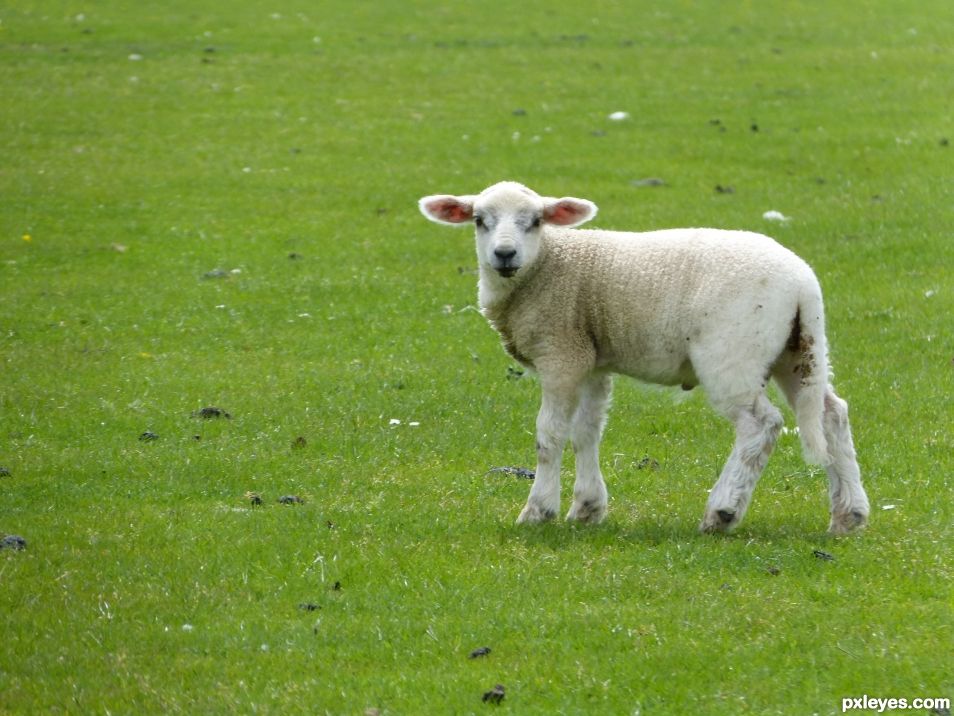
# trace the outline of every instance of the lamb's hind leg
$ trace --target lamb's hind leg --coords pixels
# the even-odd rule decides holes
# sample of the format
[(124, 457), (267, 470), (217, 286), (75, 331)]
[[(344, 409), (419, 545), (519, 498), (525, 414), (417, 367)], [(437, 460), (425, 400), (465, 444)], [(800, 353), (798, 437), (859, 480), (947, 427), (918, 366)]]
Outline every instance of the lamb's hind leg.
[(845, 534), (866, 524), (869, 513), (869, 502), (860, 480), (860, 472), (857, 461), (848, 419), (848, 404), (836, 395), (830, 386), (825, 397), (825, 411), (823, 421), (823, 427), (828, 445), (830, 462), (825, 466), (829, 481), (829, 491), (831, 510), (831, 520), (828, 532), (834, 534)]
[(589, 377), (582, 386), (579, 404), (573, 417), (571, 428), (571, 440), (576, 458), (576, 475), (573, 502), (566, 519), (592, 523), (598, 523), (604, 518), (607, 510), (608, 494), (599, 466), (599, 446), (611, 397), (612, 379), (608, 374), (597, 374)]
[[(869, 502), (862, 485), (848, 418), (848, 407), (846, 402), (836, 395), (831, 386), (827, 384), (823, 401), (822, 428), (827, 445), (828, 454), (825, 469), (828, 476), (831, 520), (828, 531), (833, 534), (845, 534), (866, 524), (869, 513)], [(806, 388), (802, 383), (800, 356), (790, 353), (782, 356), (774, 370), (775, 379), (793, 408), (797, 405), (800, 392)]]
[(732, 410), (729, 414), (736, 427), (736, 440), (731, 454), (716, 484), (710, 492), (706, 510), (700, 529), (704, 532), (728, 531), (739, 523), (747, 510), (755, 487), (765, 467), (775, 444), (783, 422), (781, 414), (768, 400), (764, 394), (759, 394), (751, 406)]

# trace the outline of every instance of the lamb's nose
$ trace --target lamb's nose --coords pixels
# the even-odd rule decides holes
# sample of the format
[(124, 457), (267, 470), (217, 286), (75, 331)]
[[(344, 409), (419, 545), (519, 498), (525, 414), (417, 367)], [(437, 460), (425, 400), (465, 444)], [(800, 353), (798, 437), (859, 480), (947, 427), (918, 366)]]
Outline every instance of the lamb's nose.
[(498, 248), (494, 250), (495, 257), (501, 261), (505, 265), (509, 263), (516, 255), (517, 253), (516, 249), (507, 247), (509, 248)]

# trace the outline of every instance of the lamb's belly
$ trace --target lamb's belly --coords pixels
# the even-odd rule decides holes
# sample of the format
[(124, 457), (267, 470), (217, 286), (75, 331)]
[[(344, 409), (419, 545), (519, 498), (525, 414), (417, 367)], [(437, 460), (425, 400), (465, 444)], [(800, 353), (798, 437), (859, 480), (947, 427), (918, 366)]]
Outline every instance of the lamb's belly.
[(681, 385), (686, 388), (694, 387), (698, 382), (687, 354), (674, 348), (658, 347), (658, 348), (607, 356), (605, 361), (600, 361), (602, 367), (617, 373), (632, 377), (644, 382), (665, 385)]

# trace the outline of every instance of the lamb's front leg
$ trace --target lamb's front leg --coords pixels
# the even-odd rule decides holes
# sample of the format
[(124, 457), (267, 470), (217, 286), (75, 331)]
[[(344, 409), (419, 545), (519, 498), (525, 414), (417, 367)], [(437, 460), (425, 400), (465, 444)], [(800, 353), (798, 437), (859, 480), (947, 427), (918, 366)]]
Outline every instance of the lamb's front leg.
[(599, 464), (599, 446), (610, 401), (612, 386), (611, 376), (607, 374), (589, 376), (582, 386), (579, 404), (573, 418), (571, 429), (571, 440), (576, 456), (576, 478), (573, 503), (566, 519), (590, 523), (598, 523), (604, 519), (607, 509), (608, 495)]
[(526, 505), (517, 519), (517, 523), (536, 523), (552, 519), (558, 514), (560, 506), (560, 474), (563, 449), (568, 438), (573, 414), (578, 398), (578, 386), (564, 383), (551, 385), (541, 376), (543, 387), (543, 397), (536, 425), (537, 464), (535, 478)]

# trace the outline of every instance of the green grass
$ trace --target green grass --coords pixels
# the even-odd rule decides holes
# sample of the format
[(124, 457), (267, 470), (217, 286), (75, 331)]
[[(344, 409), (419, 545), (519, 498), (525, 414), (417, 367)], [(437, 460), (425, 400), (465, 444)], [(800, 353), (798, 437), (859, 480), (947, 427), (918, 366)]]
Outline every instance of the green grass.
[[(835, 714), (845, 697), (951, 697), (954, 420), (953, 146), (954, 20), (947, 2), (575, 3), (348, 3), (162, 3), (161, 11), (112, 1), (86, 6), (53, 2), (11, 2), (0, 13), (0, 461), (0, 533), (24, 536), (28, 549), (0, 551), (0, 713), (32, 713), (485, 713), (481, 695), (499, 682), (507, 688), (499, 711), (518, 714)], [(534, 380), (511, 380), (497, 339), (475, 311), (472, 237), (428, 225), (414, 206), (422, 194), (475, 192), (504, 177), (523, 181), (542, 193), (585, 196), (600, 205), (599, 227), (627, 229), (706, 225), (770, 232), (816, 267), (825, 291), (838, 390), (847, 398), (873, 516), (864, 535), (828, 539), (824, 477), (803, 467), (796, 439), (783, 436), (743, 526), (729, 538), (696, 534), (706, 495), (732, 442), (699, 393), (682, 396), (620, 380), (603, 451), (612, 512), (603, 526), (513, 526), (529, 484), (487, 469), (533, 463)], [(203, 421), (190, 414), (208, 404), (230, 411), (231, 420)], [(770, 208), (792, 217), (784, 226), (760, 218)], [(662, 177), (663, 187), (634, 187), (644, 177)], [(286, 493), (304, 497), (301, 506), (276, 503)]]

